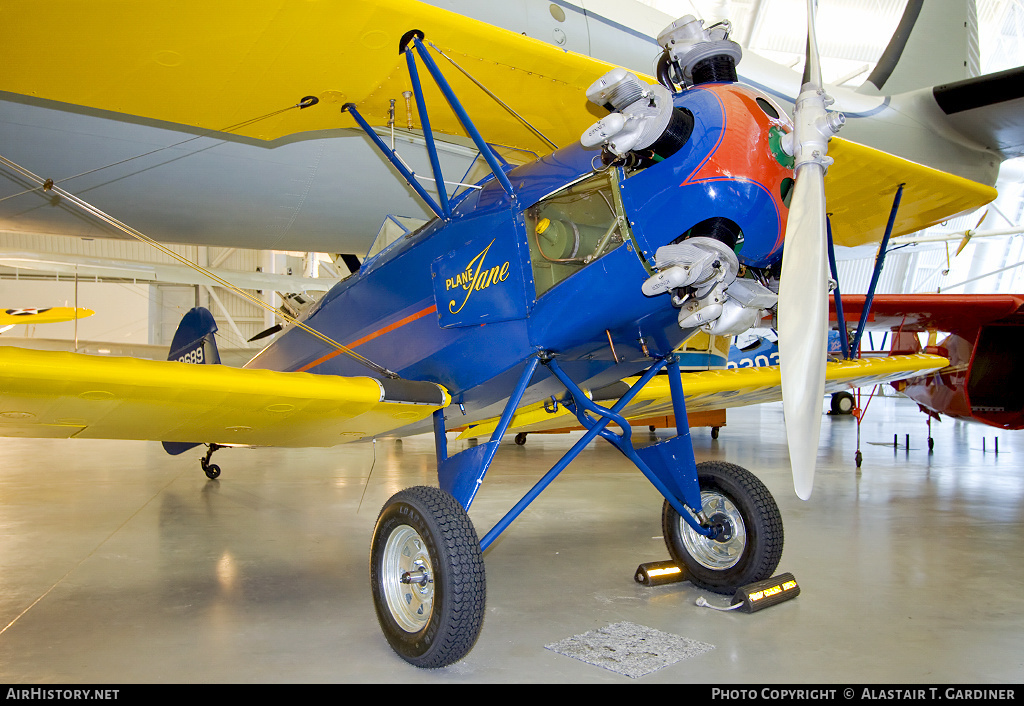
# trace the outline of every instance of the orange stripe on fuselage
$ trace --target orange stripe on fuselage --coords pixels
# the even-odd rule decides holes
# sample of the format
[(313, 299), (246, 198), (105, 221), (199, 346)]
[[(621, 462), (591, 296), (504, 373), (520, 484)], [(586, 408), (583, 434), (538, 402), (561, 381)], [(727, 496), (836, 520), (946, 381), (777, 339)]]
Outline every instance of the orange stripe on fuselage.
[[(436, 312), (436, 305), (433, 305), (420, 311), (410, 315), (363, 337), (347, 344), (346, 348), (353, 349), (370, 341), (380, 336), (390, 332), (430, 314)], [(305, 365), (297, 370), (297, 372), (305, 372), (345, 352), (339, 349), (331, 352)]]

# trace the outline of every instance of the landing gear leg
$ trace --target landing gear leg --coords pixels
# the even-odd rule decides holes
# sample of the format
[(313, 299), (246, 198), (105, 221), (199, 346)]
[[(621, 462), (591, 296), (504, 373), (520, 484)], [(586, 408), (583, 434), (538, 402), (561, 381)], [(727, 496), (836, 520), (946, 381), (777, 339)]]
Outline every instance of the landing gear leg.
[(223, 447), (216, 444), (210, 443), (205, 457), (200, 462), (203, 470), (207, 477), (212, 480), (218, 478), (221, 473), (221, 470), (218, 465), (210, 463), (212, 455), (216, 450)]
[(380, 513), (372, 539), (370, 565), (371, 590), (379, 623), (389, 644), (404, 659), (417, 667), (434, 668), (447, 666), (463, 658), (475, 644), (483, 622), (485, 603), (485, 575), (479, 539), (465, 510), (449, 493), (434, 487), (418, 486), (401, 491), (388, 500)]
[[(629, 391), (635, 395), (662, 367), (667, 369), (673, 404), (677, 435), (662, 442), (638, 449), (633, 449), (628, 432), (629, 425), (618, 413), (632, 398), (625, 394), (610, 410), (600, 408), (573, 389), (572, 384), (553, 360), (548, 362), (550, 369), (571, 392), (576, 416), (589, 430), (581, 442), (596, 432), (615, 445), (655, 486), (663, 496), (663, 531), (672, 559), (686, 567), (687, 575), (695, 585), (721, 593), (728, 593), (743, 585), (770, 578), (781, 559), (784, 538), (781, 514), (769, 491), (751, 472), (733, 464), (718, 462), (695, 463), (678, 362), (674, 357), (667, 357), (652, 367)], [(622, 435), (616, 435), (601, 427), (609, 421), (623, 429)], [(600, 423), (589, 417), (587, 413), (601, 416)]]
[[(861, 430), (862, 412), (859, 403), (857, 406), (858, 410), (856, 413), (856, 443), (855, 460), (856, 468), (860, 469), (862, 465), (863, 457), (861, 450)], [(857, 393), (858, 403), (861, 394), (859, 388)]]

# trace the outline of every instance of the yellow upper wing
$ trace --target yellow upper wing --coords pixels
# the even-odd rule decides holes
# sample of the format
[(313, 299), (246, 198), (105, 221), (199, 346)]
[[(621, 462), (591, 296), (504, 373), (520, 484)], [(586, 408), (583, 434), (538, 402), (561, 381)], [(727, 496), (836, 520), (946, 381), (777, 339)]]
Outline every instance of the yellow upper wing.
[(835, 243), (846, 247), (881, 241), (894, 199), (900, 184), (904, 187), (892, 233), (893, 237), (914, 232), (939, 223), (959, 213), (975, 209), (995, 199), (997, 191), (992, 187), (906, 160), (872, 148), (835, 137), (829, 142), (828, 153), (836, 162), (827, 171), (825, 180), (826, 198)]
[(396, 400), (375, 378), (344, 377), (233, 368), (220, 365), (202, 365), (0, 347), (0, 437), (144, 439), (152, 440), (293, 447), (328, 446), (370, 437), (426, 419), (437, 409), (446, 406), (451, 399), (443, 388), (419, 382), (413, 398), (434, 398), (429, 404)]
[[(694, 412), (781, 401), (781, 380), (779, 366), (756, 367), (681, 373), (688, 412)], [(948, 365), (948, 359), (928, 354), (914, 354), (828, 363), (826, 373), (826, 392), (830, 392), (893, 381), (938, 370)], [(659, 375), (645, 386), (621, 413), (627, 420), (672, 415), (673, 411), (667, 376)], [(575, 416), (560, 404), (554, 412), (547, 412), (544, 402), (524, 407), (517, 412), (508, 431), (525, 432), (567, 428), (578, 425)], [(497, 418), (467, 428), (458, 438), (470, 438), (490, 435), (497, 426)], [(632, 387), (640, 378), (629, 378), (624, 381)], [(615, 400), (600, 403), (611, 408)]]
[[(405, 127), (405, 102), (401, 93), (411, 89), (405, 57), (399, 54), (399, 40), (414, 28), (514, 108), (528, 111), (537, 128), (560, 146), (576, 140), (588, 125), (606, 112), (587, 102), (584, 89), (613, 66), (413, 0), (381, 0), (298, 2), (291, 0), (180, 0), (170, 3), (141, 3), (130, 0), (105, 0), (101, 3), (60, 0), (45, 7), (23, 0), (4, 0), (4, 42), (0, 43), (0, 90), (218, 131), (293, 105), (309, 94), (322, 100), (312, 108), (291, 110), (231, 132), (265, 141), (301, 132), (356, 126), (351, 117), (340, 112), (341, 105), (352, 101), (372, 125), (386, 125), (390, 99), (397, 99), (399, 127)], [(550, 149), (444, 60), (434, 54), (475, 123), (490, 142), (545, 152)], [(450, 134), (464, 134), (421, 64), (419, 68), (433, 129)]]
[[(350, 115), (339, 110), (352, 101), (371, 125), (386, 125), (390, 100), (397, 100), (397, 125), (405, 126), (405, 92), (411, 88), (405, 57), (399, 54), (399, 40), (410, 30), (417, 30), (559, 146), (570, 144), (606, 112), (588, 101), (584, 90), (613, 65), (413, 0), (361, 0), (357, 2), (298, 2), (291, 0), (181, 0), (171, 3), (140, 3), (133, 0), (105, 0), (101, 3), (58, 0), (43, 5), (25, 0), (4, 0), (4, 41), (0, 43), (0, 90), (71, 104), (267, 140), (305, 132), (356, 126)], [(829, 147), (836, 162), (828, 171), (826, 186), (836, 243), (854, 245), (880, 240), (898, 184), (907, 184), (893, 235), (910, 233), (995, 199), (994, 189), (836, 138)], [(491, 143), (545, 153), (551, 149), (433, 50), (433, 55), (482, 134)], [(465, 134), (421, 64), (419, 69), (434, 130), (451, 135)], [(310, 94), (322, 100), (311, 108), (283, 110)], [(413, 126), (422, 127), (413, 101)]]

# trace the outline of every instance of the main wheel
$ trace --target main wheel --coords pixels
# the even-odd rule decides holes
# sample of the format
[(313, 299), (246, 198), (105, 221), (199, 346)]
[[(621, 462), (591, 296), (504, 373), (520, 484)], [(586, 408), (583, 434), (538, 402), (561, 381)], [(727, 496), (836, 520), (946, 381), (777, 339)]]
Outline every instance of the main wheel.
[(483, 622), (485, 602), (485, 575), (479, 540), (466, 512), (451, 495), (437, 488), (418, 486), (401, 491), (388, 500), (378, 518), (371, 545), (370, 568), (371, 590), (379, 623), (389, 644), (405, 660), (418, 667), (434, 668), (447, 666), (463, 658), (475, 644)]
[(840, 391), (833, 394), (831, 398), (831, 410), (833, 415), (848, 415), (852, 413), (855, 405), (855, 399), (853, 395), (846, 391)]
[(666, 500), (663, 509), (663, 530), (666, 543), (673, 560), (685, 567), (689, 580), (697, 586), (718, 593), (731, 593), (738, 587), (771, 577), (781, 559), (784, 536), (781, 515), (771, 494), (758, 478), (739, 465), (715, 461), (698, 464), (697, 468), (703, 511), (711, 523), (723, 526), (722, 534), (714, 539), (697, 534)]

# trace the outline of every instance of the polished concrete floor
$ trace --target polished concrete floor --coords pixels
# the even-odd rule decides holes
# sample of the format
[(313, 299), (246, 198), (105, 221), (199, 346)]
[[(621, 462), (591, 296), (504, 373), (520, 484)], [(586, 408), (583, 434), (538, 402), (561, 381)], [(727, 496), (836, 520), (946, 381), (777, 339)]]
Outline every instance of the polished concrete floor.
[[(376, 514), (389, 495), (408, 485), (434, 484), (432, 438), (418, 437), (322, 450), (228, 449), (216, 454), (224, 475), (209, 482), (199, 468), (200, 451), (169, 458), (156, 443), (4, 439), (0, 471), (0, 683), (358, 682), (393, 683), (523, 682), (604, 683), (1021, 683), (1024, 673), (1024, 434), (947, 421), (934, 425), (935, 451), (928, 453), (924, 418), (908, 400), (875, 399), (862, 428), (863, 468), (855, 468), (856, 420), (825, 416), (815, 493), (808, 503), (795, 497), (788, 473), (780, 404), (731, 411), (717, 441), (703, 428), (694, 431), (697, 460), (725, 459), (753, 469), (774, 493), (785, 521), (786, 545), (779, 571), (793, 572), (803, 592), (795, 599), (753, 614), (718, 612), (694, 605), (698, 596), (722, 606), (729, 601), (685, 583), (646, 589), (632, 580), (638, 563), (665, 559), (658, 493), (604, 441), (591, 445), (487, 552), (487, 612), (481, 638), (466, 660), (444, 670), (415, 670), (391, 652), (376, 625), (368, 586), (367, 551)], [(635, 679), (546, 649), (545, 645), (622, 621), (710, 644), (715, 648)], [(470, 514), (482, 535), (570, 445), (574, 435), (532, 435), (525, 446), (503, 445)]]

